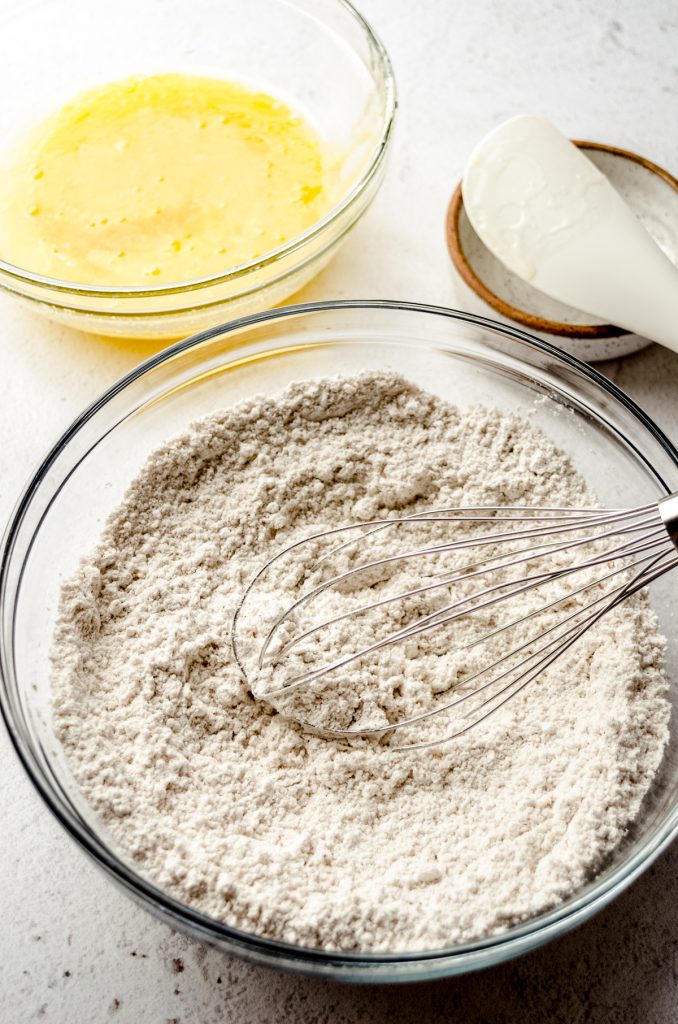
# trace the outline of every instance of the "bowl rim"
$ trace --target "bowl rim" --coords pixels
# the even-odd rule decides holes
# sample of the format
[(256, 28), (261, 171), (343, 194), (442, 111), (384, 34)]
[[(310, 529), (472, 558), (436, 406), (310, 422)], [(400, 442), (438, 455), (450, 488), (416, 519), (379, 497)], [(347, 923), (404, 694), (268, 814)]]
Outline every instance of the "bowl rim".
[[(460, 220), (464, 207), (461, 179), (453, 192), (448, 206), (445, 229), (448, 252), (454, 266), (464, 282), (471, 289), (493, 310), (524, 327), (573, 340), (619, 338), (627, 337), (632, 333), (613, 324), (574, 324), (556, 321), (529, 312), (515, 306), (492, 290), (476, 272), (466, 256), (461, 242)], [(579, 149), (599, 151), (627, 160), (644, 168), (660, 178), (678, 194), (678, 179), (669, 172), (647, 158), (632, 151), (602, 143), (585, 140), (571, 139)]]
[[(374, 86), (383, 93), (384, 108), (377, 139), (366, 167), (358, 180), (336, 205), (302, 233), (263, 255), (222, 272), (193, 279), (154, 285), (131, 285), (127, 286), (87, 284), (54, 278), (25, 269), (0, 258), (0, 274), (11, 280), (59, 294), (114, 299), (158, 297), (188, 293), (246, 278), (249, 274), (274, 266), (283, 259), (303, 249), (339, 221), (363, 194), (381, 170), (392, 135), (398, 106), (397, 89), (392, 63), (386, 48), (368, 20), (360, 13), (350, 0), (323, 0), (340, 7), (353, 19), (364, 36), (372, 60), (367, 67)], [(283, 5), (296, 8), (295, 0), (283, 0)], [(315, 18), (323, 25), (323, 18)]]
[[(298, 946), (240, 930), (201, 913), (156, 887), (119, 857), (96, 832), (82, 826), (47, 780), (30, 745), (26, 741), (7, 698), (15, 672), (11, 639), (9, 644), (0, 643), (0, 711), (12, 745), (30, 780), (47, 807), (81, 849), (132, 897), (149, 905), (175, 927), (191, 929), (209, 943), (219, 942), (244, 958), (298, 972), (325, 975), (355, 981), (396, 982), (413, 981), (476, 970), (522, 954), (577, 926), (612, 900), (638, 877), (678, 834), (678, 801), (649, 842), (593, 889), (499, 934), (445, 948), (419, 951), (353, 953)], [(585, 362), (517, 328), (480, 316), (441, 306), (390, 300), (369, 299), (365, 300), (331, 300), (294, 304), (244, 316), (197, 333), (164, 349), (134, 367), (93, 401), (59, 437), (28, 481), (11, 514), (0, 544), (0, 612), (4, 619), (9, 567), (16, 538), (30, 505), (52, 465), (73, 438), (107, 403), (150, 371), (178, 355), (215, 338), (264, 323), (327, 312), (347, 310), (381, 310), (438, 316), (486, 329), (538, 351), (580, 373), (628, 411), (657, 442), (678, 470), (678, 449), (646, 413), (615, 384)], [(645, 463), (668, 493), (670, 488), (646, 458)], [(229, 361), (238, 362), (238, 346), (229, 351)], [(44, 517), (44, 513), (31, 536), (28, 553)], [(11, 633), (15, 627), (16, 606), (11, 607)], [(24, 560), (17, 585), (18, 591), (25, 566)]]

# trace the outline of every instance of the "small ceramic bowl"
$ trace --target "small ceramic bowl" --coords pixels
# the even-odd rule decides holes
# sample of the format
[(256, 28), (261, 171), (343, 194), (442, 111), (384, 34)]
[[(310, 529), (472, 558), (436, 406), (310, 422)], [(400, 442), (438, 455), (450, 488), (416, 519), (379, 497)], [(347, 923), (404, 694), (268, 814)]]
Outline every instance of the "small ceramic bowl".
[[(638, 351), (650, 343), (647, 339), (592, 317), (545, 295), (507, 269), (487, 248), (474, 231), (464, 209), (460, 182), (449, 204), (446, 227), (447, 243), (455, 273), (458, 297), (461, 308), (519, 326), (573, 355), (590, 362), (623, 356)], [(631, 207), (657, 243), (673, 263), (678, 264), (678, 180), (665, 170), (643, 157), (629, 151), (593, 142), (573, 141), (608, 179)]]

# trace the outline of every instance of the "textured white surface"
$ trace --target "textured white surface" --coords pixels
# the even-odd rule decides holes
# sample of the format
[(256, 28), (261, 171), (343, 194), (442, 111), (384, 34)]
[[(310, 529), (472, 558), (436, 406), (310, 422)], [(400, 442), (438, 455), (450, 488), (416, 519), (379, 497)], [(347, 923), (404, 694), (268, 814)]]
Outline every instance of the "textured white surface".
[[(81, 1024), (111, 1020), (120, 1024), (245, 1024), (412, 1021), (527, 1022), (672, 1024), (678, 1016), (678, 849), (670, 850), (633, 889), (581, 930), (517, 962), (472, 977), (406, 989), (366, 990), (283, 976), (244, 965), (175, 937), (110, 887), (64, 835), (31, 790), (4, 736), (0, 731), (0, 1018), (10, 1024), (38, 1021)], [(678, 136), (672, 129), (678, 97), (678, 11), (673, 0), (619, 0), (614, 5), (582, 0), (458, 0), (429, 0), (416, 6), (403, 0), (362, 0), (362, 8), (390, 48), (400, 88), (401, 114), (390, 168), (381, 196), (334, 263), (305, 292), (302, 298), (375, 296), (448, 303), (454, 302), (442, 228), (446, 204), (472, 145), (496, 122), (527, 110), (552, 118), (567, 135), (601, 140), (634, 149), (675, 172), (678, 168)], [(142, 347), (96, 340), (43, 323), (0, 296), (0, 516), (4, 522), (22, 484), (48, 445), (88, 401), (146, 353)], [(654, 348), (605, 367), (675, 439), (678, 435), (678, 357)]]

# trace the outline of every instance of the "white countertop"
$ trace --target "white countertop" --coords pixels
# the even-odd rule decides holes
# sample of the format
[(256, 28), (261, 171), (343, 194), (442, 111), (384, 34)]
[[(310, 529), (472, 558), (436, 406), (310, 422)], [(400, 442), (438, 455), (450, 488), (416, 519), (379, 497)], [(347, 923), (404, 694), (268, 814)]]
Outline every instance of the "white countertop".
[[(678, 850), (675, 846), (623, 897), (577, 932), (525, 958), (472, 977), (402, 989), (361, 989), (294, 977), (254, 968), (177, 937), (111, 887), (70, 841), (37, 798), (0, 729), (0, 1019), (7, 1024), (42, 1021), (58, 1024), (216, 1024), (230, 1020), (239, 1024), (408, 1021), (525, 1022), (673, 1024), (678, 1015)], [(607, 4), (584, 0), (432, 0), (361, 0), (361, 7), (391, 52), (399, 85), (400, 114), (393, 154), (382, 193), (334, 262), (300, 298), (381, 297), (456, 304), (442, 232), (445, 207), (471, 146), (493, 125), (514, 113), (531, 112), (551, 117), (566, 134), (628, 147), (678, 172), (678, 7), (674, 0), (621, 0)], [(0, 518), (4, 523), (23, 483), (46, 449), (80, 409), (151, 349), (93, 338), (45, 323), (0, 295)], [(654, 347), (603, 368), (648, 411), (674, 440), (678, 439), (678, 357)]]

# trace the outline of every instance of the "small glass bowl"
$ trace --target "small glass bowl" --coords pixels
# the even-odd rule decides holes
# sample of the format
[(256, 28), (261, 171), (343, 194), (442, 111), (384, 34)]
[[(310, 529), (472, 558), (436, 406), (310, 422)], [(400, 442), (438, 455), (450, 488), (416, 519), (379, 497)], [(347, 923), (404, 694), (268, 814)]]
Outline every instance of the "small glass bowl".
[[(569, 930), (595, 913), (638, 876), (678, 832), (678, 726), (673, 715), (669, 745), (660, 771), (624, 841), (610, 855), (600, 871), (568, 899), (545, 914), (478, 941), (427, 952), (382, 954), (348, 954), (298, 947), (244, 933), (192, 910), (152, 884), (108, 834), (75, 785), (51, 724), (49, 651), (60, 587), (98, 538), (102, 525), (151, 451), (197, 418), (259, 394), (276, 394), (291, 381), (371, 370), (393, 370), (460, 407), (481, 404), (524, 415), (564, 450), (607, 506), (641, 504), (678, 489), (678, 451), (644, 413), (615, 386), (587, 365), (511, 327), (444, 308), (367, 301), (306, 304), (244, 318), (174, 345), (140, 365), (101, 396), (63, 435), (33, 477), (15, 509), (0, 552), (0, 705), (15, 748), (39, 794), (76, 842), (124, 891), (175, 928), (222, 949), (263, 964), (354, 981), (401, 982), (461, 973), (490, 965), (529, 950)], [(650, 598), (668, 640), (668, 677), (674, 701), (678, 688), (678, 632), (675, 628), (675, 581), (667, 577), (652, 584)]]
[(260, 258), (201, 279), (154, 286), (127, 287), (88, 285), (48, 278), (0, 259), (0, 286), (50, 318), (82, 330), (112, 336), (158, 339), (182, 337), (229, 318), (270, 308), (302, 287), (323, 268), (373, 199), (381, 183), (396, 110), (395, 83), (388, 54), (368, 24), (347, 0), (116, 0), (115, 4), (93, 3), (89, 0), (39, 0), (10, 6), (0, 19), (2, 104), (0, 108), (0, 159), (11, 158), (12, 142), (87, 88), (137, 74), (185, 72), (242, 81), (274, 94), (305, 114), (334, 152), (345, 154), (340, 171), (342, 196), (337, 205), (307, 231)]

